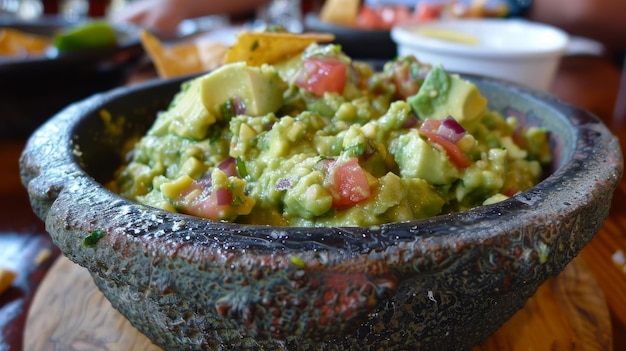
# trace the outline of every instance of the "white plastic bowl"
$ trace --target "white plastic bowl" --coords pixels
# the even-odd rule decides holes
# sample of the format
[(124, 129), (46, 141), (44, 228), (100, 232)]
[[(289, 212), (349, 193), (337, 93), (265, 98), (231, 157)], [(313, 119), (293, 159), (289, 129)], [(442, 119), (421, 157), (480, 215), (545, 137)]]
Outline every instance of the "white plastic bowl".
[[(548, 25), (517, 19), (449, 19), (451, 20), (431, 21), (417, 24), (393, 27), (390, 35), (397, 45), (398, 55), (414, 55), (422, 62), (433, 64), (442, 64), (446, 70), (455, 72), (477, 74), (516, 82), (541, 90), (548, 90), (553, 79), (560, 60), (568, 48), (569, 37), (564, 31)], [(460, 37), (470, 38), (476, 41), (472, 43), (455, 40), (441, 39), (440, 36), (450, 36), (451, 33)]]

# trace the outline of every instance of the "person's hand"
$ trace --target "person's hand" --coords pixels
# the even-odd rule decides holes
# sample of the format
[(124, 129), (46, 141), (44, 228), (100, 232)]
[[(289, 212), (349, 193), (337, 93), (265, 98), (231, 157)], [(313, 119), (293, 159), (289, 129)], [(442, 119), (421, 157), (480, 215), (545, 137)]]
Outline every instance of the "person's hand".
[(178, 27), (182, 20), (217, 14), (238, 14), (253, 13), (258, 7), (270, 2), (268, 0), (162, 0), (136, 0), (109, 15), (109, 19), (113, 24), (126, 23), (131, 23), (149, 30), (164, 39), (175, 37), (178, 33)]
[(174, 38), (178, 33), (178, 27), (181, 21), (191, 16), (191, 9), (193, 9), (193, 4), (187, 0), (140, 0), (131, 3), (114, 12), (110, 15), (109, 19), (113, 24), (131, 23), (148, 30), (163, 38)]

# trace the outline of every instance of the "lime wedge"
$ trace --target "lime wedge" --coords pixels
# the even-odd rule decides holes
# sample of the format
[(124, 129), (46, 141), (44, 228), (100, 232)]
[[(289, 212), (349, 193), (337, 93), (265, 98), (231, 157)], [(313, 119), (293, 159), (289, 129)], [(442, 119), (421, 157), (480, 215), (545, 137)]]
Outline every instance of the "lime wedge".
[(89, 23), (79, 26), (57, 34), (54, 38), (54, 47), (60, 52), (99, 49), (116, 45), (117, 37), (115, 29), (106, 21), (94, 21)]
[(423, 36), (443, 40), (448, 41), (455, 42), (468, 45), (479, 45), (479, 39), (474, 36), (460, 32), (452, 30), (431, 28), (422, 28), (424, 29), (419, 29), (417, 33)]

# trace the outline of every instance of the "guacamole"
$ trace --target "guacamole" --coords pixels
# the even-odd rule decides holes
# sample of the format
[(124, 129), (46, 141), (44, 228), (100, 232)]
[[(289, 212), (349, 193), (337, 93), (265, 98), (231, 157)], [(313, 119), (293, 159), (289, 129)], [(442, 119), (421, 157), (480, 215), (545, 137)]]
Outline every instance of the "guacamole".
[(550, 162), (547, 131), (538, 127), (521, 128), (515, 118), (489, 110), (485, 99), (474, 84), (446, 71), (442, 67), (423, 64), (413, 56), (401, 57), (386, 63), (381, 71), (345, 56), (338, 45), (313, 45), (298, 55), (277, 64), (254, 67), (241, 63), (229, 64), (183, 83), (168, 109), (158, 115), (153, 125), (129, 152), (130, 161), (119, 170), (111, 187), (125, 197), (155, 207), (219, 221), (286, 226), (369, 226), (392, 222), (407, 221), (460, 211), (499, 201), (531, 187), (541, 179), (543, 166)]

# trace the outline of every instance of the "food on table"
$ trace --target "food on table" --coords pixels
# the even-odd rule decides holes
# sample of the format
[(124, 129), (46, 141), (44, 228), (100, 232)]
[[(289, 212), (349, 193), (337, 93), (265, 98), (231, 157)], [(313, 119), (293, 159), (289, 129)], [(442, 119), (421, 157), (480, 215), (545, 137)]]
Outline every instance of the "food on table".
[(37, 56), (43, 56), (46, 50), (51, 44), (51, 39), (46, 37), (25, 32), (10, 28), (0, 28), (0, 56), (7, 56), (15, 58), (21, 58)]
[(38, 57), (45, 56), (48, 49), (54, 48), (60, 53), (100, 49), (117, 45), (117, 35), (115, 29), (108, 23), (104, 21), (93, 21), (75, 27), (60, 31), (49, 36), (30, 33), (25, 31), (12, 28), (0, 28), (0, 56), (6, 56), (14, 58)]
[(442, 40), (454, 42), (462, 44), (471, 45), (477, 45), (480, 43), (479, 39), (475, 36), (459, 31), (446, 29), (434, 28), (423, 28), (416, 32), (423, 36)]
[(250, 65), (256, 66), (264, 63), (271, 64), (278, 62), (301, 52), (312, 43), (319, 43), (330, 42), (334, 40), (334, 35), (326, 33), (311, 33), (297, 34), (285, 32), (253, 31), (243, 31), (238, 33), (236, 42), (229, 49), (224, 59), (225, 64), (240, 61), (246, 62)]
[(0, 267), (0, 294), (4, 293), (4, 292), (10, 288), (13, 282), (17, 276), (17, 274), (11, 270), (4, 268)]
[(301, 51), (313, 42), (331, 42), (334, 38), (333, 34), (321, 33), (296, 34), (284, 32), (250, 31), (242, 31), (238, 33), (236, 42), (232, 46), (208, 39), (196, 39), (169, 45), (165, 44), (152, 34), (144, 30), (140, 36), (142, 45), (152, 60), (158, 73), (161, 78), (168, 78), (190, 74), (205, 72), (217, 68), (224, 63), (244, 61), (252, 65), (276, 62)]
[(322, 21), (333, 24), (370, 30), (388, 30), (397, 25), (415, 23), (436, 19), (448, 18), (505, 17), (509, 11), (507, 2), (503, 1), (473, 0), (469, 1), (416, 1), (414, 6), (392, 4), (384, 4), (370, 5), (356, 1), (331, 0), (325, 2), (320, 12), (319, 16)]
[(352, 26), (356, 24), (356, 18), (357, 20), (360, 4), (360, 0), (326, 0), (320, 11), (320, 19), (329, 23), (337, 24), (341, 25)]
[(215, 68), (221, 65), (225, 54), (228, 49), (228, 45), (214, 41), (204, 40), (200, 40), (189, 42), (184, 42), (167, 46), (162, 43), (156, 36), (145, 30), (140, 33), (141, 43), (156, 68), (158, 75), (162, 78), (168, 78), (190, 74), (204, 72)]
[(44, 248), (39, 251), (34, 261), (34, 263), (38, 266), (42, 264), (46, 261), (51, 257), (52, 253), (50, 249)]
[(147, 133), (129, 152), (130, 162), (119, 170), (110, 188), (131, 199), (167, 210), (223, 221), (291, 226), (368, 225), (411, 220), (459, 211), (499, 201), (531, 187), (542, 178), (542, 169), (551, 159), (546, 129), (520, 126), (517, 119), (487, 109), (487, 102), (474, 84), (444, 70), (421, 63), (413, 56), (401, 57), (387, 63), (379, 73), (367, 64), (350, 60), (337, 45), (322, 45), (313, 43), (301, 52), (271, 65), (234, 62), (185, 82), (167, 110), (160, 113)]
[(87, 50), (100, 49), (115, 46), (117, 43), (117, 35), (115, 29), (106, 21), (91, 21), (91, 22), (68, 29), (55, 34), (53, 46), (60, 52), (65, 52)]
[(444, 7), (440, 4), (432, 5), (424, 4), (415, 8), (414, 10), (408, 7), (400, 5), (392, 5), (373, 7), (364, 5), (360, 7), (356, 21), (356, 26), (361, 29), (378, 30), (389, 30), (395, 25), (414, 23), (422, 21), (440, 18)]

